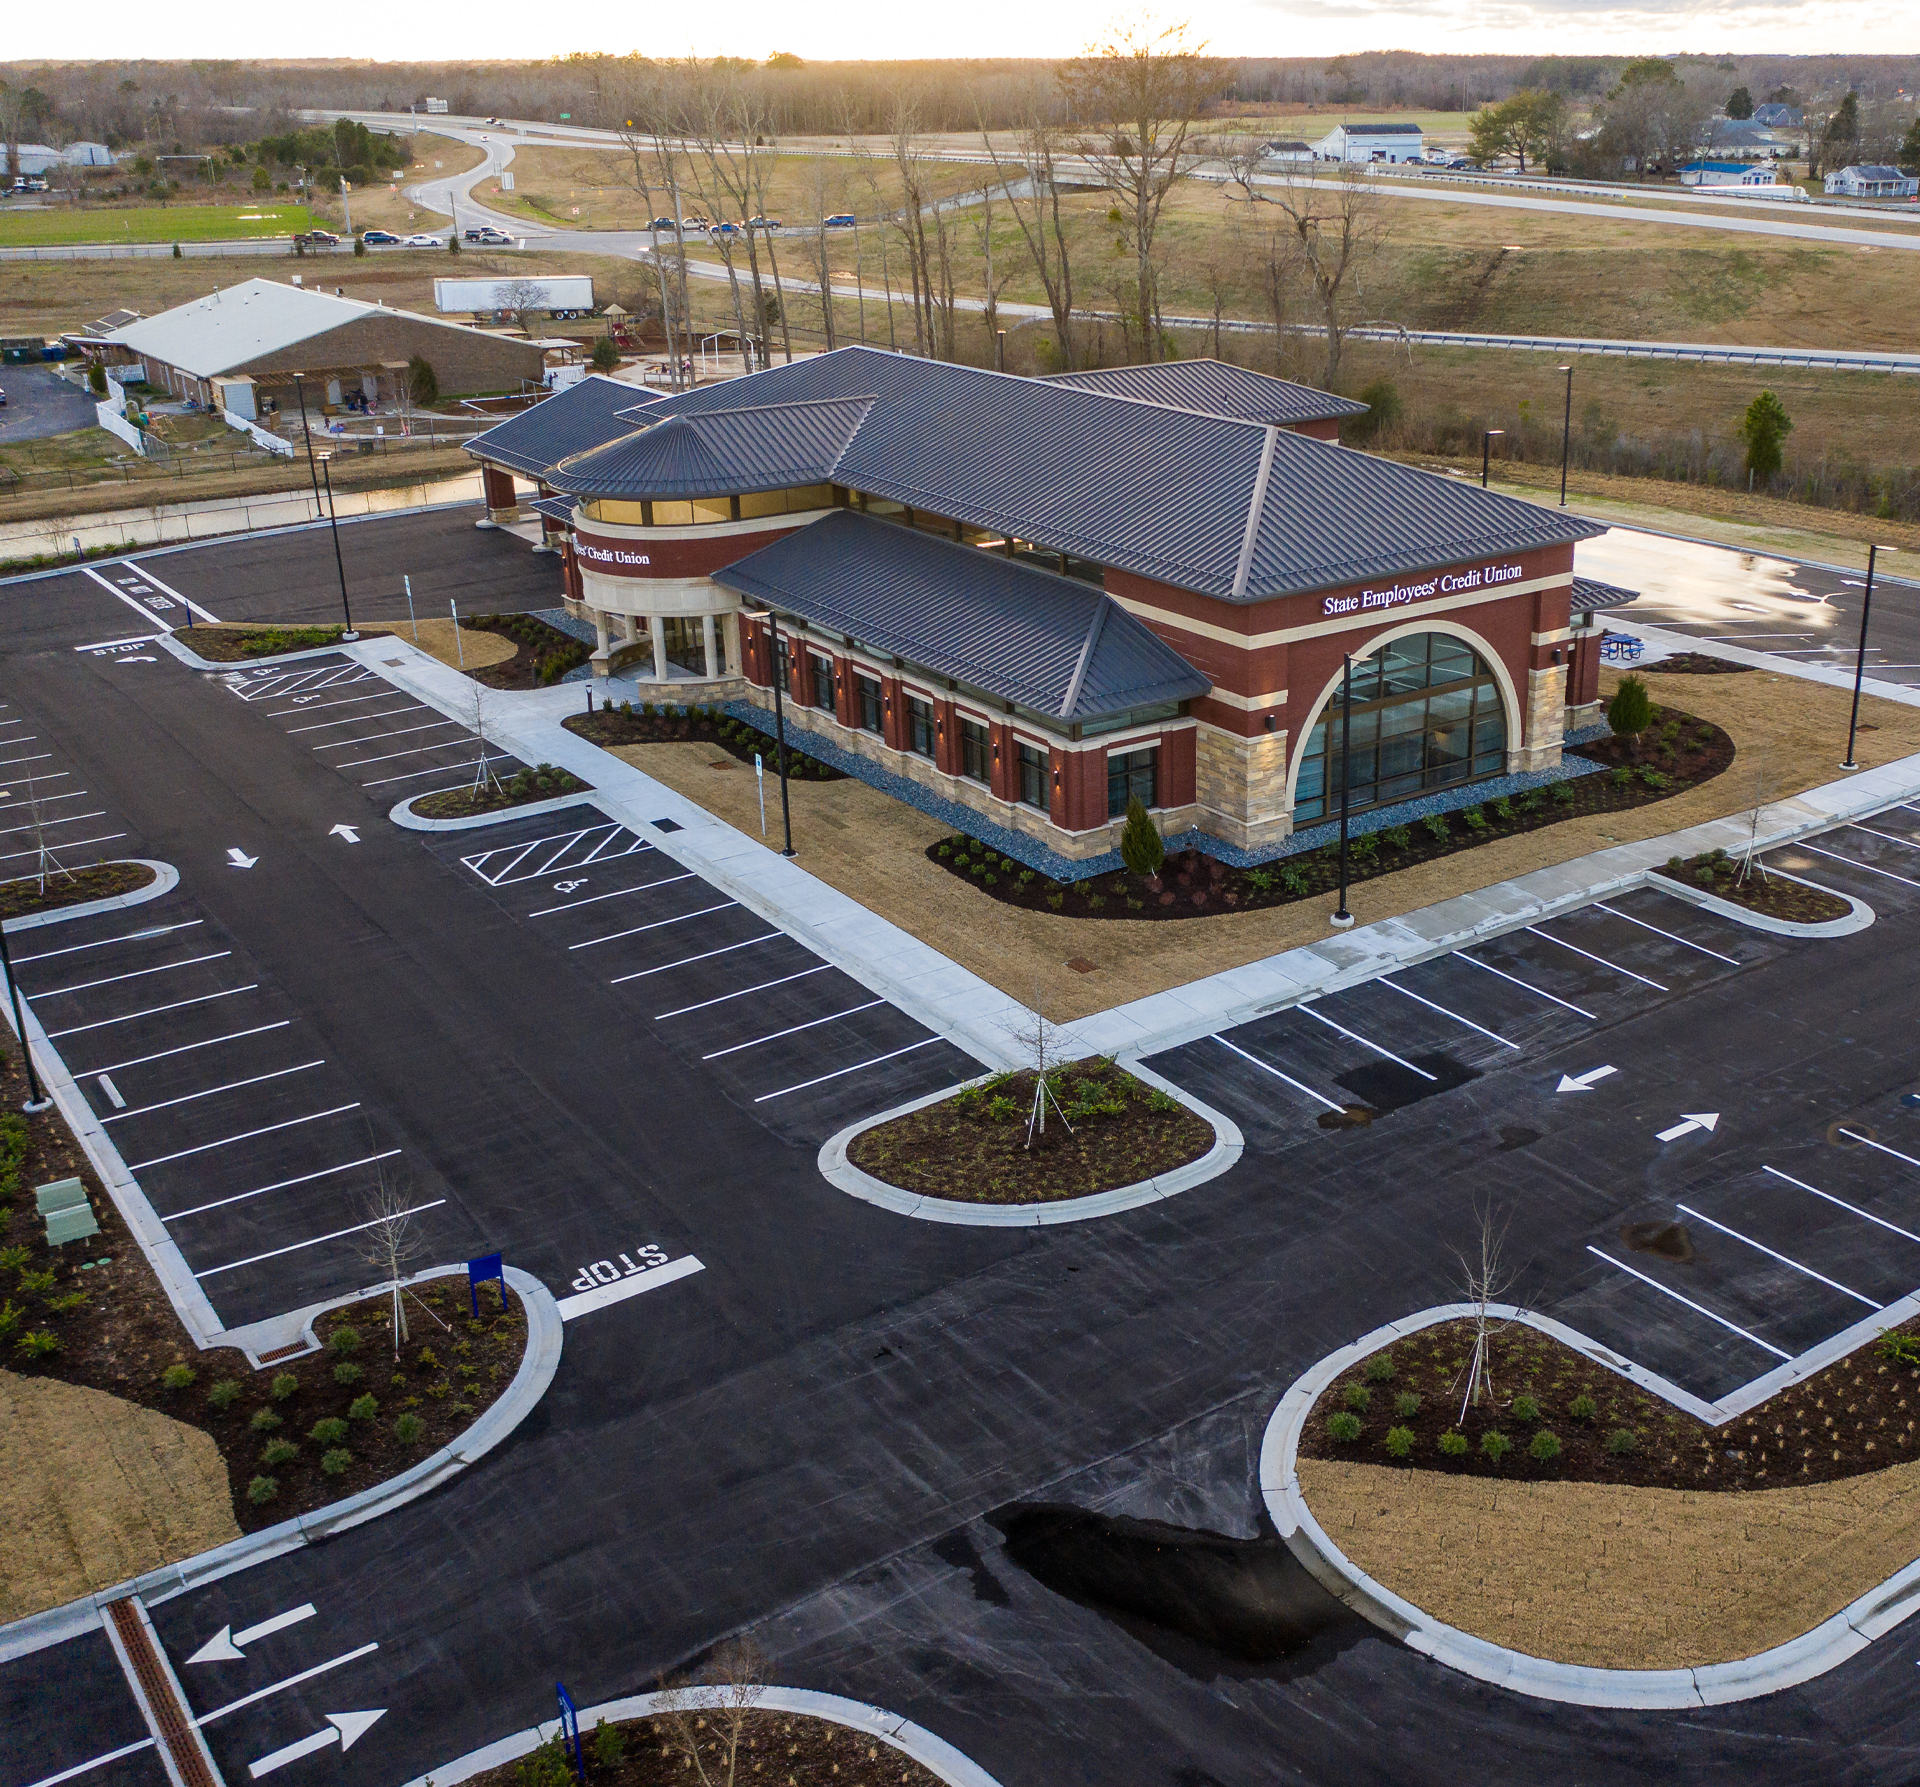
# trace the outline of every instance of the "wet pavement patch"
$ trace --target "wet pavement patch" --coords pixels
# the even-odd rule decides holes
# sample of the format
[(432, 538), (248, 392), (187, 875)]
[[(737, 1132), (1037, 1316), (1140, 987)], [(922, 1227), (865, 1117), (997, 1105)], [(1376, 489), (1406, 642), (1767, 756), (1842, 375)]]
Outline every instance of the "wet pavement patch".
[(1504, 1153), (1520, 1150), (1540, 1140), (1542, 1132), (1525, 1126), (1503, 1126), (1499, 1131), (1500, 1140), (1497, 1151)]
[(1371, 1124), (1380, 1113), (1368, 1106), (1356, 1104), (1321, 1112), (1316, 1120), (1319, 1127), (1331, 1130), (1358, 1129)]
[(1064, 1504), (1022, 1503), (1004, 1508), (987, 1517), (1004, 1537), (1008, 1555), (1047, 1589), (1114, 1619), (1155, 1652), (1198, 1680), (1230, 1675), (1283, 1680), (1313, 1671), (1375, 1629), (1324, 1590), (1271, 1530), (1251, 1540), (1151, 1520), (1112, 1516)]
[(1649, 1221), (1623, 1225), (1619, 1231), (1621, 1241), (1629, 1250), (1651, 1254), (1679, 1263), (1691, 1263), (1695, 1256), (1689, 1233), (1684, 1224), (1673, 1222)]
[(957, 1529), (933, 1543), (930, 1549), (937, 1558), (955, 1568), (968, 1571), (971, 1575), (973, 1592), (976, 1600), (1003, 1607), (1010, 1605), (1011, 1598), (1003, 1585), (993, 1576), (972, 1540), (964, 1530)]
[(1354, 1094), (1378, 1114), (1386, 1114), (1429, 1097), (1456, 1089), (1480, 1077), (1479, 1070), (1442, 1053), (1414, 1057), (1409, 1064), (1388, 1060), (1367, 1063), (1339, 1076), (1336, 1082)]

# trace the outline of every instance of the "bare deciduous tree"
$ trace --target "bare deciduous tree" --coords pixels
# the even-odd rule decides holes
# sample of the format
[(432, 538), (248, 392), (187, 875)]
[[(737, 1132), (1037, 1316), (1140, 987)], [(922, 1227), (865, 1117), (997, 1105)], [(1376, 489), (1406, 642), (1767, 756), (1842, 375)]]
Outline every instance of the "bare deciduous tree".
[(525, 278), (519, 278), (501, 283), (496, 289), (496, 303), (498, 308), (512, 311), (517, 324), (527, 336), (532, 334), (532, 317), (548, 303), (548, 294), (539, 282)]
[(1506, 1324), (1493, 1318), (1490, 1307), (1502, 1300), (1513, 1279), (1500, 1259), (1508, 1221), (1496, 1217), (1491, 1200), (1475, 1209), (1477, 1225), (1476, 1248), (1473, 1257), (1454, 1251), (1462, 1276), (1465, 1299), (1472, 1308), (1468, 1320), (1475, 1334), (1474, 1345), (1465, 1371), (1466, 1383), (1460, 1418), (1463, 1422), (1467, 1407), (1494, 1399), (1489, 1342), (1495, 1332)]
[(476, 680), (472, 685), (472, 713), (471, 728), (479, 747), (473, 790), (476, 795), (490, 786), (496, 788), (500, 785), (493, 768), (494, 759), (487, 733), (487, 716), (485, 706), (486, 687)]
[(411, 1192), (405, 1181), (382, 1170), (364, 1201), (365, 1224), (360, 1233), (362, 1260), (380, 1276), (380, 1288), (390, 1289), (392, 1298), (394, 1354), (397, 1360), (401, 1346), (410, 1339), (405, 1306), (404, 1281), (427, 1244), (412, 1210)]
[(1057, 164), (1060, 130), (1046, 115), (1037, 97), (1029, 102), (1028, 116), (1019, 133), (1018, 162), (1003, 161), (1001, 151), (983, 120), (980, 133), (1045, 294), (1052, 317), (1060, 369), (1074, 371), (1076, 363), (1072, 330), (1073, 282), (1068, 236), (1061, 206), (1061, 188)]
[(1045, 1143), (1047, 1112), (1049, 1105), (1070, 1135), (1073, 1129), (1052, 1090), (1049, 1076), (1059, 1070), (1062, 1052), (1060, 1031), (1045, 1015), (1044, 1004), (1036, 986), (1032, 1004), (1009, 1027), (1008, 1035), (1018, 1044), (1035, 1077), (1034, 1097), (1028, 1124), (1026, 1146), (1029, 1150)]
[(702, 1787), (735, 1787), (742, 1744), (751, 1715), (762, 1696), (767, 1668), (765, 1658), (750, 1640), (742, 1638), (723, 1644), (691, 1681), (671, 1681), (663, 1685), (657, 1716), (672, 1748), (680, 1754), (682, 1770)]

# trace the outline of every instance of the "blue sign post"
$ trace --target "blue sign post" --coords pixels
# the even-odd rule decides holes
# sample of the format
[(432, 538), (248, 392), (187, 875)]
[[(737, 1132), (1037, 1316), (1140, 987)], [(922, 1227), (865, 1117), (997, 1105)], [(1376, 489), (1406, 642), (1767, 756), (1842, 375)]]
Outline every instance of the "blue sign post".
[(479, 1319), (477, 1284), (490, 1280), (498, 1281), (501, 1312), (505, 1312), (506, 1304), (503, 1257), (500, 1252), (468, 1261), (470, 1302), (474, 1319)]
[(559, 1708), (561, 1735), (570, 1755), (577, 1779), (585, 1783), (586, 1777), (576, 1706), (563, 1684), (556, 1682), (556, 1691)]

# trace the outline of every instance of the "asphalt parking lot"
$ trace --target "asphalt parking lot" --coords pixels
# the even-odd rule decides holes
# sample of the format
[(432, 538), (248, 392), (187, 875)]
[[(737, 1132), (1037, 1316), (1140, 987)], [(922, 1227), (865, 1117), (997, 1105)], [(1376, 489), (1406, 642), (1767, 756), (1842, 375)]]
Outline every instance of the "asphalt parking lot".
[(95, 426), (95, 403), (91, 396), (68, 383), (47, 365), (0, 365), (0, 388), (6, 392), (7, 403), (0, 411), (0, 444), (38, 439)]

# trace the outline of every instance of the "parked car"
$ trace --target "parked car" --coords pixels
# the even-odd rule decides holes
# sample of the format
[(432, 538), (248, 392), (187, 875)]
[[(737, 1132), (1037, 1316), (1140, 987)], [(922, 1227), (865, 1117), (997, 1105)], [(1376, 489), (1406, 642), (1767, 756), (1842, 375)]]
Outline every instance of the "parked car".
[(308, 246), (337, 246), (341, 239), (336, 233), (320, 228), (314, 228), (298, 236), (294, 239)]
[(648, 226), (651, 231), (657, 233), (673, 233), (676, 227), (676, 220), (671, 217), (662, 217), (653, 218)]
[(443, 240), (435, 234), (422, 232), (408, 235), (401, 244), (410, 248), (425, 248), (438, 249), (444, 246)]
[(730, 238), (742, 234), (742, 226), (729, 221), (720, 221), (709, 226), (708, 235), (719, 238)]
[(771, 233), (779, 231), (782, 227), (781, 220), (768, 218), (761, 216), (756, 216), (747, 222), (746, 227), (750, 230)]
[(512, 246), (513, 238), (494, 226), (488, 225), (469, 228), (463, 231), (463, 240), (483, 245)]
[(371, 229), (363, 232), (362, 240), (370, 246), (381, 246), (400, 245), (402, 239), (396, 234), (382, 229)]
[(857, 218), (852, 214), (838, 214), (824, 218), (822, 227), (830, 229), (851, 228), (857, 227)]
[(0, 388), (0, 407), (6, 407), (7, 403), (7, 397), (4, 388)]
[(683, 230), (692, 231), (704, 231), (710, 227), (708, 220), (701, 216), (697, 215), (681, 220), (681, 226)]

